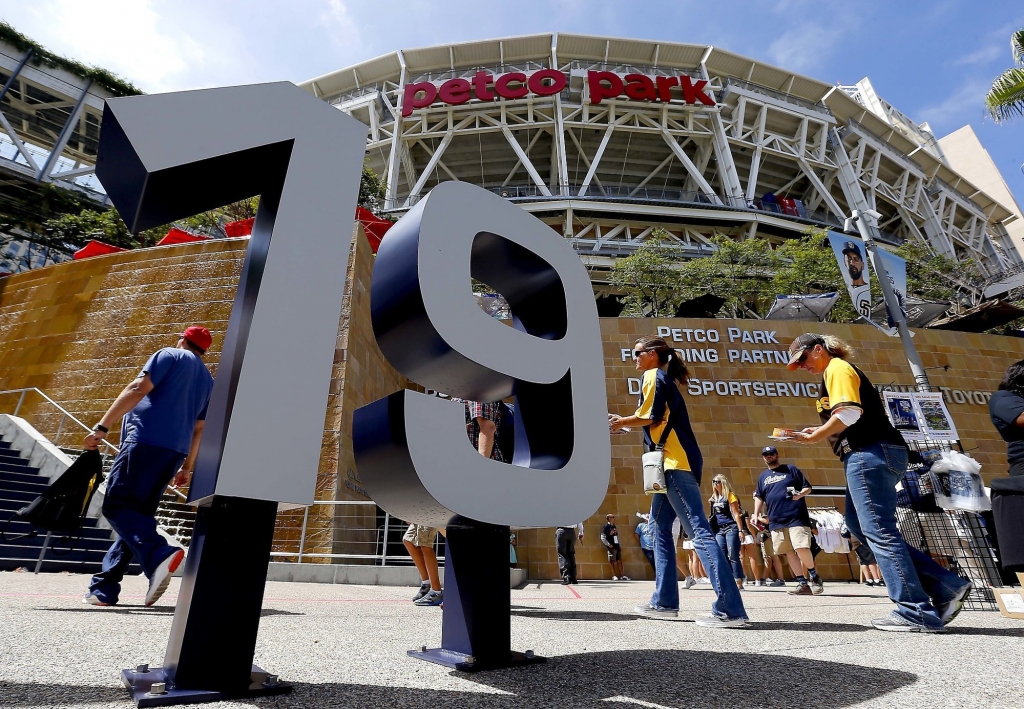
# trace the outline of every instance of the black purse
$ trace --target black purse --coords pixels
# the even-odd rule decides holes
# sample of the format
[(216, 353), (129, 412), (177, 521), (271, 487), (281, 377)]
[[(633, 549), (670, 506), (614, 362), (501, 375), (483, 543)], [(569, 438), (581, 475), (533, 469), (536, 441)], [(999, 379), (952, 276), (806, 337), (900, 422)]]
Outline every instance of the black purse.
[[(102, 459), (97, 449), (85, 452), (41, 494), (26, 506), (14, 512), (0, 531), (0, 540), (11, 542), (36, 536), (41, 532), (60, 534), (69, 541), (73, 533), (80, 530), (91, 500), (102, 478)], [(24, 534), (7, 536), (8, 526), (15, 520), (26, 522), (32, 527)], [(73, 544), (67, 551), (74, 549)]]

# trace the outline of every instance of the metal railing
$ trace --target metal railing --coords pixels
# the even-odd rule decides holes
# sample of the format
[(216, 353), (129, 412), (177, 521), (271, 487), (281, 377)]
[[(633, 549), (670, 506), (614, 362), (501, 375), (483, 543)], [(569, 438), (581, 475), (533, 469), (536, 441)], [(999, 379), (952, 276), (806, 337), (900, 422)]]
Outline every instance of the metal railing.
[[(29, 423), (56, 446), (60, 447), (60, 439), (68, 420), (73, 425), (86, 432), (92, 432), (91, 428), (81, 421), (62, 406), (42, 391), (35, 387), (22, 388), (0, 391), (0, 402), (6, 397), (18, 395), (17, 402), (11, 414), (17, 417), (24, 405), (27, 395), (31, 393), (36, 394), (43, 399), (44, 403), (54, 408), (60, 415), (56, 428), (56, 432), (52, 435), (48, 435), (46, 431), (52, 429), (52, 419), (47, 422), (41, 422), (38, 416)], [(117, 454), (121, 448), (105, 440), (101, 442), (105, 447), (104, 458), (111, 453)], [(176, 488), (168, 487), (168, 490), (182, 500), (186, 500), (188, 496)], [(1, 404), (0, 413), (7, 413)], [(75, 448), (78, 446), (69, 446)]]
[[(300, 515), (298, 510), (278, 514), (272, 559), (280, 561), (293, 560), (299, 563), (335, 563), (340, 560), (384, 566), (391, 565), (408, 565), (413, 563), (401, 541), (408, 523), (380, 510), (373, 501), (341, 501), (318, 501), (304, 508)], [(439, 562), (443, 567), (443, 539), (439, 534), (433, 543)]]
[[(87, 433), (93, 430), (39, 389), (34, 387), (0, 391), (0, 397), (18, 394), (17, 402), (12, 413), (13, 416), (18, 416), (25, 402), (26, 395), (33, 392), (43, 399), (45, 403), (53, 407), (61, 414), (55, 435), (51, 437), (47, 436), (53, 444), (59, 447), (59, 441), (66, 423), (69, 420)], [(101, 442), (115, 454), (119, 452), (119, 448), (105, 440)], [(37, 424), (33, 423), (34, 427), (46, 436)], [(5, 413), (1, 406), (0, 413)]]

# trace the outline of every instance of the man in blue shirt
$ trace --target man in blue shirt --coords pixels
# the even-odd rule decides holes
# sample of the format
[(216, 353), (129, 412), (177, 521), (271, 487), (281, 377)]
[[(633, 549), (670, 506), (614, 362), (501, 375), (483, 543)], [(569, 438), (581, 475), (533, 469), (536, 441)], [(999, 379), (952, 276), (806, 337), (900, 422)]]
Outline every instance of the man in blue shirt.
[(86, 438), (85, 449), (95, 449), (118, 420), (123, 417), (120, 451), (112, 464), (102, 510), (118, 537), (104, 558), (102, 571), (93, 577), (83, 602), (100, 606), (117, 604), (122, 578), (134, 556), (150, 581), (144, 605), (152, 606), (165, 591), (172, 575), (184, 558), (184, 550), (170, 545), (157, 531), (155, 515), (161, 497), (169, 482), (179, 486), (189, 483), (197, 454), (214, 380), (201, 359), (212, 342), (210, 331), (203, 327), (193, 326), (186, 329), (174, 347), (163, 348), (151, 356), (139, 375), (124, 389)]
[[(768, 445), (762, 452), (763, 458), (768, 467), (759, 476), (754, 496), (754, 519), (757, 524), (762, 524), (762, 508), (766, 511), (775, 553), (786, 555), (798, 584), (797, 588), (789, 593), (795, 595), (817, 595), (823, 593), (823, 583), (817, 573), (811, 548), (813, 535), (805, 498), (813, 489), (802, 472), (794, 465), (780, 463), (777, 448)], [(804, 577), (804, 569), (810, 578)]]
[(652, 568), (656, 571), (653, 552), (654, 546), (653, 540), (649, 526), (649, 515), (637, 513), (637, 516), (642, 520), (635, 529), (635, 534), (639, 541), (640, 547), (645, 557), (649, 562)]

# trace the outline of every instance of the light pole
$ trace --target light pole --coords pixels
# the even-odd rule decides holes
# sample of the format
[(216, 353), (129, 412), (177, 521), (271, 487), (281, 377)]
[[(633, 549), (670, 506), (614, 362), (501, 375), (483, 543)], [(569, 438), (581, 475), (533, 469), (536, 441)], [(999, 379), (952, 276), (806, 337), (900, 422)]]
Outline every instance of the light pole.
[(864, 243), (872, 265), (878, 278), (888, 312), (895, 323), (910, 367), (919, 391), (926, 392), (931, 391), (930, 383), (913, 341), (902, 309), (896, 297), (880, 254), (876, 253), (876, 245), (867, 219), (876, 217), (877, 213), (866, 211), (862, 214), (859, 209), (851, 211), (852, 217), (846, 221), (855, 223)]

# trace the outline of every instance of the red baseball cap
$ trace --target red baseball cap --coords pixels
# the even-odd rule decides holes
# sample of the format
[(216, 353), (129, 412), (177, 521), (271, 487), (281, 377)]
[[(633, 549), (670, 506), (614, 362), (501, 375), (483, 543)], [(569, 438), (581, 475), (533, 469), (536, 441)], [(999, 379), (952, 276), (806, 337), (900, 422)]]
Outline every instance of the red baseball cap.
[(181, 337), (205, 352), (209, 348), (212, 343), (212, 336), (210, 332), (207, 328), (199, 326), (191, 326), (186, 328)]

